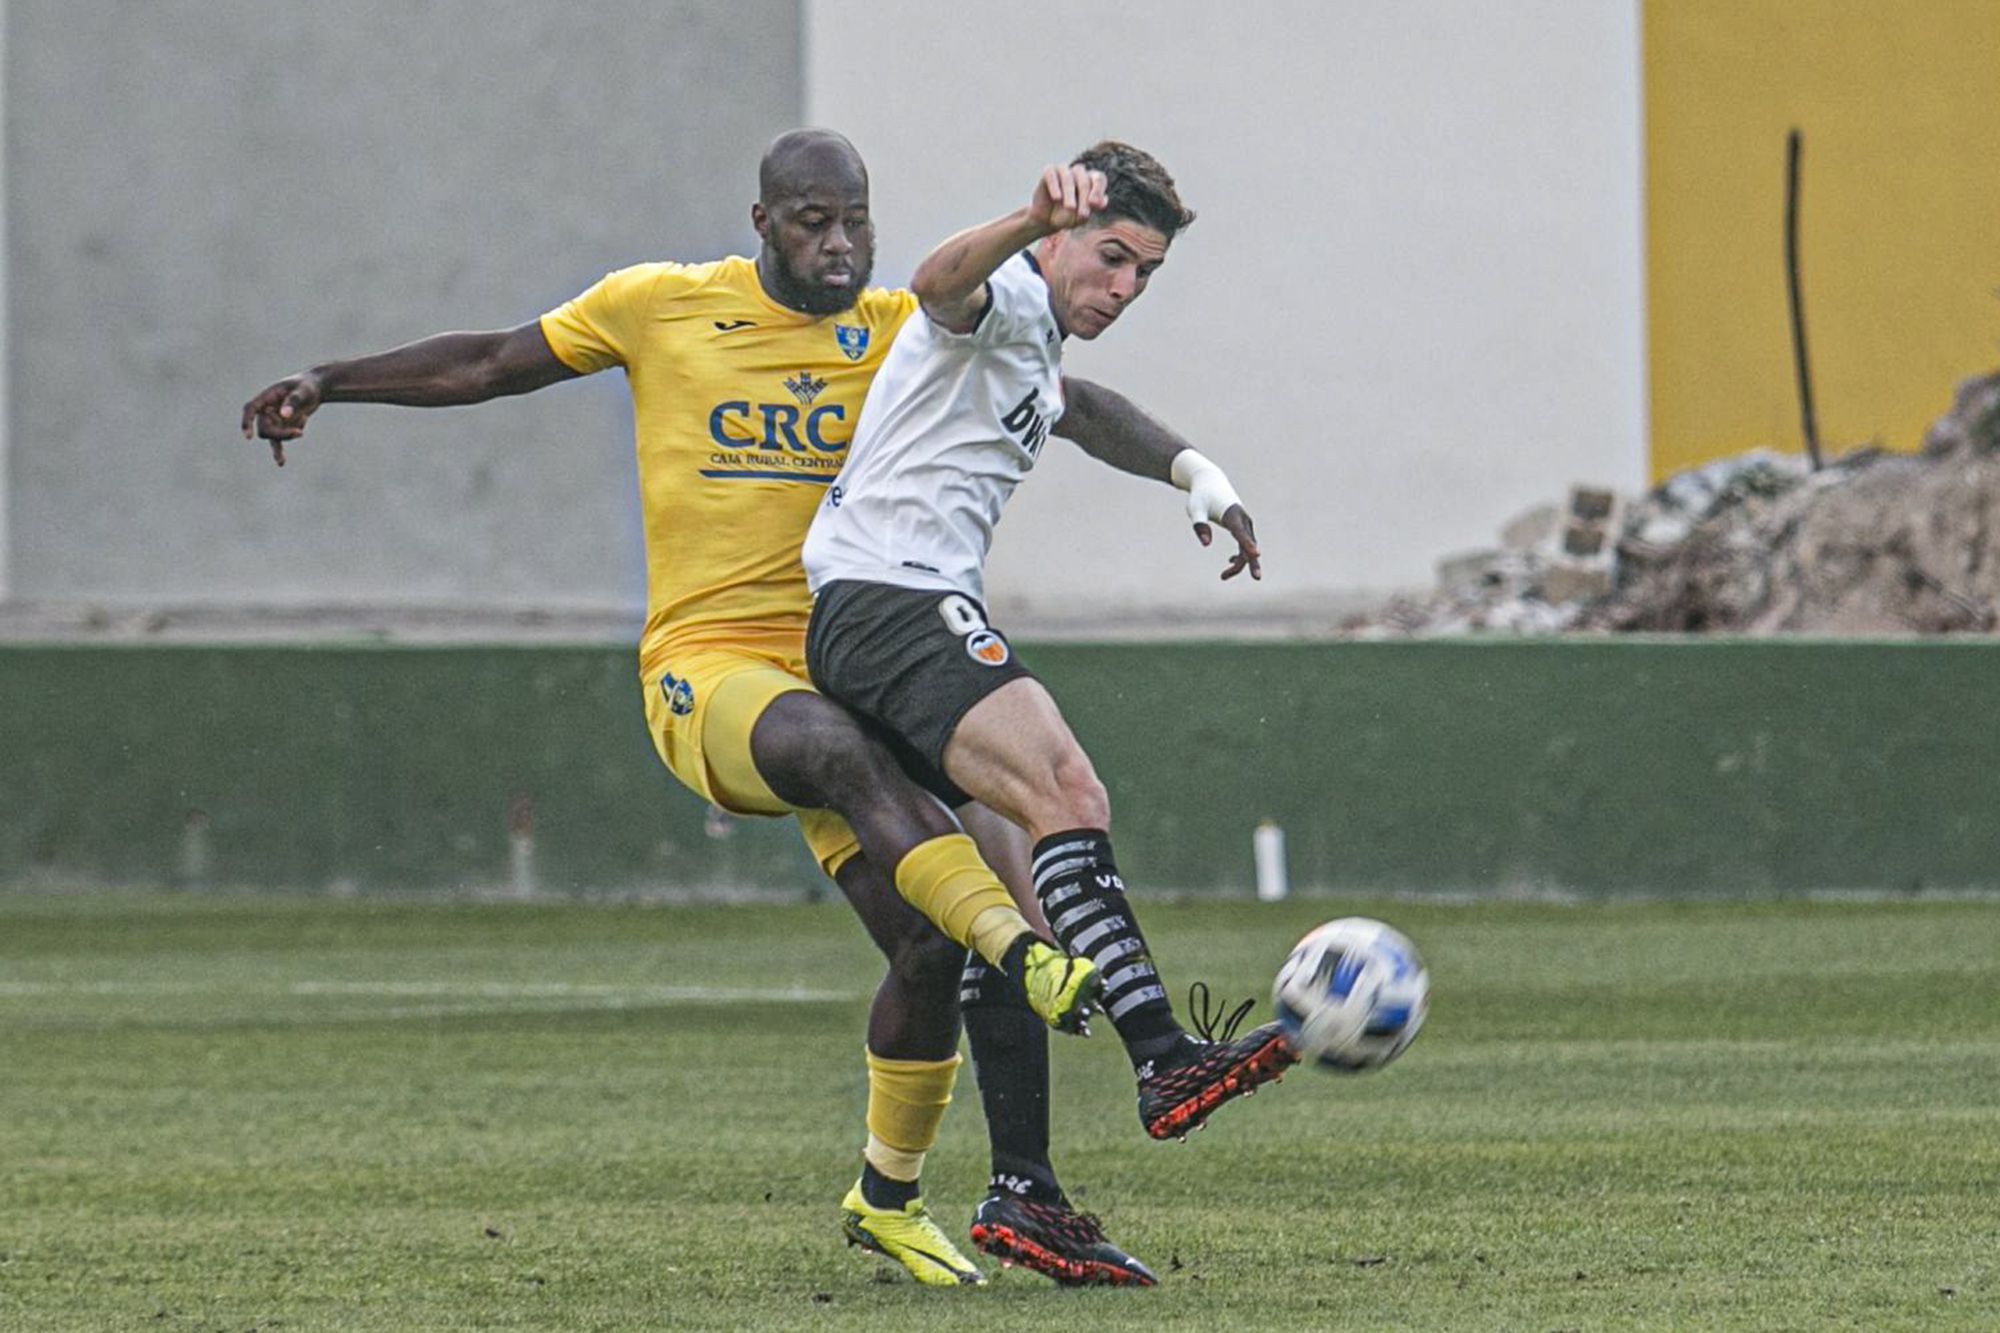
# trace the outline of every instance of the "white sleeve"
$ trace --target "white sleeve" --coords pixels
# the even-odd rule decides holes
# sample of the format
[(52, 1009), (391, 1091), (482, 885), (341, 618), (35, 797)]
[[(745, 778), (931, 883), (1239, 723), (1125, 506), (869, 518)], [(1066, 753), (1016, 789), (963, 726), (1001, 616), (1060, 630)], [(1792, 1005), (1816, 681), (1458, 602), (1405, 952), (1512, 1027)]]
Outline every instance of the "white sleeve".
[(948, 339), (973, 341), (990, 347), (1032, 335), (1047, 311), (1047, 287), (1023, 258), (1011, 257), (992, 274), (985, 284), (988, 300), (973, 329), (965, 334), (949, 330), (932, 320), (932, 331)]
[(1001, 266), (988, 282), (991, 298), (987, 319), (996, 325), (992, 337), (996, 343), (1020, 336), (1038, 326), (1048, 307), (1048, 291), (1043, 281), (1024, 259), (1017, 256)]

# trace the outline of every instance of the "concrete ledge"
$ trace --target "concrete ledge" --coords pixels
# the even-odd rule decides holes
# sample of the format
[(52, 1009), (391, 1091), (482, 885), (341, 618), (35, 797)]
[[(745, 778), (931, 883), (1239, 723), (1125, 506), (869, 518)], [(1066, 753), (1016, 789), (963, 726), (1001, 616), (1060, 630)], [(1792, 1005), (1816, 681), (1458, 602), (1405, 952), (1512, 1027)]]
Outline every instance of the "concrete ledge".
[[(1025, 645), (1023, 656), (1053, 688), (1111, 790), (1121, 866), (1139, 887), (1248, 891), (1251, 828), (1267, 817), (1286, 826), (1294, 886), (1339, 891), (1661, 893), (1671, 894), (2000, 888), (2000, 644), (1988, 641), (1883, 642), (1617, 639), (1392, 643)], [(0, 647), (0, 884), (245, 886), (321, 890), (441, 889), (482, 892), (815, 891), (817, 874), (783, 821), (716, 822), (658, 766), (644, 733), (633, 656), (627, 647), (123, 647)]]

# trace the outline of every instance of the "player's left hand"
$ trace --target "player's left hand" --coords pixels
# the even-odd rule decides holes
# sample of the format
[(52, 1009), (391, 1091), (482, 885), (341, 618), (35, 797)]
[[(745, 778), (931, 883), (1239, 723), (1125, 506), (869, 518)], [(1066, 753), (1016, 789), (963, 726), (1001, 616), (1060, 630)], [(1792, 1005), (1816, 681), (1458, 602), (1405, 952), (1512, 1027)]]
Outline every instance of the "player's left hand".
[[(1238, 549), (1231, 557), (1220, 577), (1226, 581), (1247, 569), (1253, 579), (1261, 581), (1260, 551), (1255, 539), (1253, 522), (1241, 504), (1235, 504), (1225, 511), (1218, 520), (1224, 528), (1236, 541)], [(1210, 546), (1213, 540), (1213, 531), (1207, 522), (1197, 521), (1194, 525), (1195, 534), (1203, 546)]]

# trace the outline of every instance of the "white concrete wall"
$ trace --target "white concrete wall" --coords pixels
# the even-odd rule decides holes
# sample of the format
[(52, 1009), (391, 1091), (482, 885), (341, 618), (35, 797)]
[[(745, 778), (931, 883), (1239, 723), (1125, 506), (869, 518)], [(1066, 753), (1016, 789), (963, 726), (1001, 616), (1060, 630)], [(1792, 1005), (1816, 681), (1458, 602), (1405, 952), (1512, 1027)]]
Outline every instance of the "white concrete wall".
[(642, 578), (624, 388), (613, 376), (490, 407), (438, 413), (335, 407), (282, 474), (232, 436), (237, 406), (261, 383), (314, 359), (374, 349), (445, 327), (493, 327), (529, 318), (617, 263), (745, 248), (755, 158), (772, 133), (801, 119), (846, 129), (871, 159), (884, 240), (879, 277), (896, 282), (946, 232), (1016, 205), (1039, 165), (1112, 133), (1158, 151), (1202, 214), (1141, 306), (1101, 343), (1072, 349), (1071, 368), (1130, 390), (1229, 465), (1265, 531), (1270, 576), (1260, 590), (1215, 584), (1220, 557), (1194, 547), (1173, 496), (1056, 450), (1014, 504), (995, 555), (996, 609), (1035, 618), (1326, 610), (1341, 592), (1425, 583), (1432, 562), (1580, 477), (1636, 486), (1642, 475), (1637, 2), (1278, 0), (1227, 8), (1195, 0), (933, 4), (902, 0), (535, 4), (166, 0), (122, 6), (2, 0), (5, 235), (0, 237), (0, 597), (113, 605), (362, 603), (563, 609), (637, 606)]
[(883, 248), (877, 278), (900, 282), (937, 238), (1024, 202), (1036, 169), (1103, 136), (1126, 138), (1161, 156), (1200, 215), (1141, 304), (1097, 344), (1071, 346), (1068, 369), (1131, 391), (1229, 467), (1264, 535), (1269, 567), (1261, 590), (1216, 585), (1220, 557), (1195, 547), (1173, 497), (1057, 449), (1017, 495), (999, 535), (990, 577), (996, 612), (1043, 618), (1081, 609), (1174, 607), (1207, 619), (1245, 609), (1330, 607), (1339, 591), (1424, 585), (1437, 555), (1486, 542), (1504, 519), (1584, 478), (1632, 488), (1643, 480), (1642, 250), (1637, 0), (1434, 0), (1399, 6), (1368, 0), (1274, 0), (1226, 7), (1200, 0), (1081, 4), (1044, 0), (944, 7), (920, 0), (806, 0), (807, 119), (847, 131), (870, 161)]
[(313, 362), (380, 349), (442, 329), (509, 327), (533, 318), (617, 266), (657, 257), (706, 257), (755, 245), (749, 219), (759, 153), (799, 116), (798, 13), (792, 0), (639, 0), (583, 6), (473, 1), (146, 0), (142, 5), (9, 0), (6, 89), (11, 475), (11, 593), (31, 602), (579, 608), (641, 606), (643, 575), (627, 393), (617, 374), (498, 404), (436, 412), (332, 406), (281, 472), (235, 432), (241, 402), (269, 381)]

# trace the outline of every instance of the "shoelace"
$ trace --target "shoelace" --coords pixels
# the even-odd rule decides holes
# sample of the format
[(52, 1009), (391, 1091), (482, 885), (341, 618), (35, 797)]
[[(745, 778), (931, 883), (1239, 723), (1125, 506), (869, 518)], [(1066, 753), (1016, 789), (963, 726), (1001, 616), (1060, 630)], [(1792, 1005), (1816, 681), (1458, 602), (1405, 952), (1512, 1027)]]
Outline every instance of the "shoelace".
[(1044, 1224), (1057, 1231), (1067, 1234), (1070, 1239), (1088, 1245), (1104, 1242), (1106, 1238), (1099, 1220), (1094, 1214), (1078, 1211), (1066, 1203), (1058, 1205), (1024, 1201), (1026, 1208), (1040, 1215)]
[(1189, 1013), (1202, 1040), (1211, 1043), (1230, 1041), (1255, 1005), (1255, 998), (1247, 998), (1231, 1010), (1219, 1001), (1213, 1004), (1210, 989), (1205, 982), (1195, 981), (1189, 987)]

